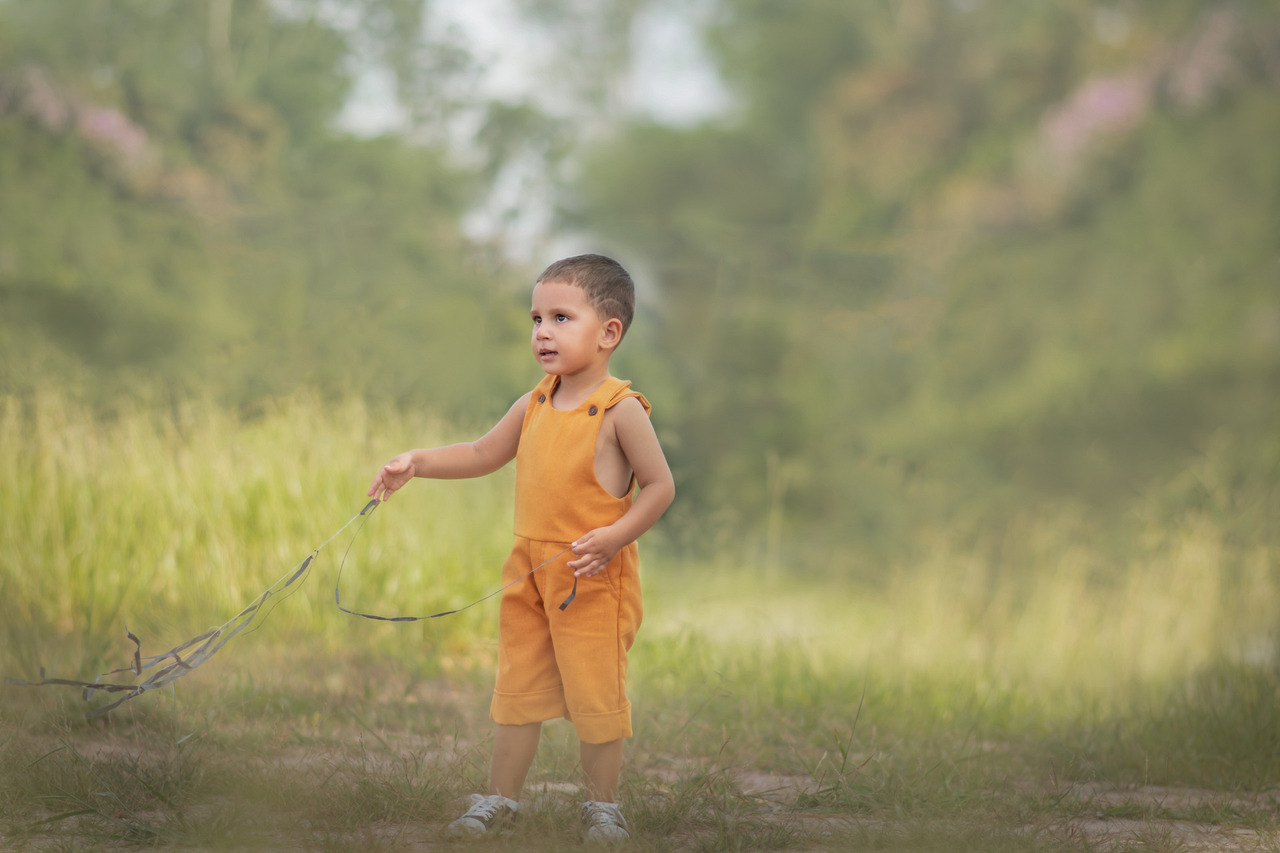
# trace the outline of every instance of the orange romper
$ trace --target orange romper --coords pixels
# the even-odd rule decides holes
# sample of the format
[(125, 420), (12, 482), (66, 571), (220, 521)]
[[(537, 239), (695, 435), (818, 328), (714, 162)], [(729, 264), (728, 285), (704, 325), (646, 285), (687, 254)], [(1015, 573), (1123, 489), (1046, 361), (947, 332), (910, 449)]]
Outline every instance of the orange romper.
[[(636, 542), (620, 550), (603, 573), (579, 579), (576, 597), (563, 612), (559, 607), (573, 589), (573, 571), (566, 564), (575, 558), (570, 550), (504, 592), (501, 600), (498, 669), (490, 716), (498, 724), (521, 725), (563, 717), (572, 721), (581, 742), (601, 743), (632, 736), (630, 704), (625, 692), (627, 656), (642, 618)], [(627, 397), (637, 397), (648, 412), (649, 403), (625, 381), (609, 378), (578, 408), (560, 412), (550, 402), (559, 378), (548, 374), (532, 392), (523, 423), (516, 460), (514, 546), (502, 569), (504, 586), (559, 553), (588, 531), (613, 523), (630, 508), (635, 487), (634, 476), (625, 497), (614, 497), (597, 480), (594, 468), (596, 441), (605, 411)]]

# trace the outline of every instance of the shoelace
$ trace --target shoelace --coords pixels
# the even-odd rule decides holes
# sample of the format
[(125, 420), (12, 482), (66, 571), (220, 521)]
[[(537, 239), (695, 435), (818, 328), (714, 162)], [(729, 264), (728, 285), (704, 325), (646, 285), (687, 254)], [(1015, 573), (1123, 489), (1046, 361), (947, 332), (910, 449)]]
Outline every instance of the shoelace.
[(625, 821), (617, 807), (611, 807), (607, 804), (596, 802), (588, 802), (583, 805), (590, 825), (602, 827), (614, 827), (626, 830)]
[(490, 796), (483, 799), (475, 803), (468, 811), (465, 816), (468, 816), (477, 818), (487, 825), (493, 821), (503, 805), (502, 801), (496, 797)]

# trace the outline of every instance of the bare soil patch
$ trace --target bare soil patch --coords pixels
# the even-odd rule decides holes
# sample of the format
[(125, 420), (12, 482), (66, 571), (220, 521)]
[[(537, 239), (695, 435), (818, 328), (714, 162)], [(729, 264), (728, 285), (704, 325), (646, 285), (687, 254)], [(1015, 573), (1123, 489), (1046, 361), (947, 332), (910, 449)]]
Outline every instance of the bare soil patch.
[[(243, 849), (308, 850), (454, 850), (440, 835), (449, 809), (437, 791), (433, 808), (421, 808), (425, 779), (452, 777), (484, 750), (484, 744), (463, 737), (444, 745), (439, 739), (381, 732), (365, 741), (366, 749), (353, 746), (358, 727), (339, 740), (324, 739), (304, 745), (283, 743), (247, 761), (254, 766), (245, 778), (261, 773), (273, 779), (333, 778), (334, 789), (315, 784), (309, 791), (332, 791), (339, 809), (356, 789), (387, 813), (329, 823), (320, 812), (302, 813), (250, 834)], [(1280, 850), (1280, 790), (1255, 794), (1173, 786), (1128, 786), (1098, 782), (1053, 782), (1028, 778), (1007, 795), (1028, 800), (1022, 828), (1011, 831), (1046, 843), (1031, 848), (1116, 853), (1157, 850), (1175, 853), (1273, 853)], [(706, 796), (702, 809), (726, 803), (733, 813), (725, 822), (744, 829), (735, 841), (735, 850), (850, 850), (851, 840), (868, 839), (876, 849), (907, 852), (911, 818), (899, 819), (885, 806), (872, 813), (809, 807), (822, 799), (821, 784), (811, 776), (753, 767), (716, 767), (712, 761), (647, 755), (637, 762), (644, 784), (652, 784), (655, 800), (672, 799), (710, 777), (729, 794), (722, 800)], [(23, 803), (11, 799), (0, 832), (0, 850), (69, 850), (93, 834), (89, 816), (35, 825), (65, 808), (65, 803), (39, 802), (29, 797)], [(150, 751), (131, 738), (100, 734), (75, 740), (74, 748), (84, 768), (125, 768), (115, 775), (98, 774), (91, 792), (121, 780), (163, 778), (173, 759), (162, 750)], [(572, 821), (579, 788), (573, 782), (539, 780), (527, 786), (525, 800), (532, 837), (488, 849), (555, 849), (557, 837), (541, 838), (542, 831), (569, 832), (559, 825)], [(215, 824), (218, 812), (253, 814), (236, 791), (185, 802), (182, 821)], [(689, 830), (656, 840), (649, 825), (641, 834), (639, 848), (668, 850), (731, 849), (707, 845), (714, 821), (704, 821)], [(59, 740), (28, 737), (30, 756), (53, 755)], [(129, 819), (164, 827), (173, 823), (172, 814), (141, 812)], [(958, 830), (971, 830), (985, 819), (981, 810), (954, 816)], [(946, 833), (946, 816), (930, 824), (935, 835)], [(762, 826), (785, 830), (766, 842)], [(165, 840), (147, 842), (155, 849), (166, 849)], [(218, 752), (208, 759), (216, 764), (227, 757)], [(794, 847), (776, 843), (794, 837)]]
[(1280, 816), (1280, 793), (1273, 791), (1248, 796), (1193, 787), (1154, 786), (1124, 787), (1095, 782), (1065, 786), (1062, 793), (1078, 802), (1082, 813), (1054, 823), (1052, 830), (1068, 838), (1077, 837), (1100, 850), (1175, 850), (1193, 853), (1238, 853), (1280, 850), (1280, 829), (1274, 828)]

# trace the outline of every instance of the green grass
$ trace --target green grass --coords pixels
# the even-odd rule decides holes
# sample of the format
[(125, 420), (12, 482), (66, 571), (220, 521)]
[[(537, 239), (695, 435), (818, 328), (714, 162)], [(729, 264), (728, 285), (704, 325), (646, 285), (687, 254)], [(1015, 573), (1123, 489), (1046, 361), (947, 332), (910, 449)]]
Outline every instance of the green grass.
[[(46, 663), (51, 671), (120, 663), (126, 623), (155, 652), (230, 618), (298, 564), (366, 504), (365, 491), (379, 463), (410, 443), (449, 440), (438, 425), (390, 418), (357, 405), (326, 406), (313, 399), (288, 400), (281, 408), (246, 421), (211, 407), (189, 406), (163, 418), (139, 411), (107, 422), (91, 420), (55, 397), (25, 408), (0, 400), (0, 426), (6, 451), (0, 458), (0, 533), (6, 546), (0, 560), (0, 595), (22, 625), (5, 624), (8, 664)], [(501, 475), (491, 479), (409, 489), (375, 512), (351, 553), (344, 578), (345, 604), (358, 610), (399, 614), (408, 600), (427, 613), (461, 605), (489, 590), (493, 578), (487, 570), (506, 553), (509, 526), (508, 481)], [(281, 601), (263, 631), (273, 635), (280, 627), (312, 644), (385, 648), (408, 637), (434, 645), (430, 657), (446, 670), (485, 622), (479, 611), (426, 627), (400, 629), (352, 620), (332, 608), (334, 575), (355, 527), (323, 550), (304, 593)]]
[[(1280, 819), (1271, 794), (1280, 774), (1280, 687), (1271, 665), (1280, 588), (1275, 555), (1197, 515), (1163, 526), (1145, 524), (1123, 550), (1066, 514), (998, 532), (1006, 558), (946, 528), (919, 532), (930, 555), (913, 565), (884, 566), (881, 583), (846, 580), (838, 565), (821, 577), (735, 563), (695, 564), (652, 546), (646, 550), (646, 622), (632, 656), (636, 738), (629, 743), (623, 800), (640, 849), (738, 850), (869, 849), (889, 851), (1179, 849), (1175, 821), (1257, 833), (1263, 849), (1280, 849)], [(111, 845), (214, 849), (433, 849), (459, 798), (485, 784), (488, 756), (487, 692), (494, 661), (496, 600), (443, 620), (397, 625), (351, 618), (333, 608), (333, 587), (354, 527), (325, 547), (302, 586), (279, 602), (256, 632), (239, 637), (193, 673), (92, 721), (77, 689), (0, 687), (0, 849), (72, 850)], [(430, 419), (300, 397), (245, 418), (197, 404), (99, 419), (53, 395), (28, 404), (0, 400), (0, 674), (85, 679), (128, 662), (127, 625), (153, 654), (229, 619), (358, 513), (375, 467), (401, 448), (457, 439), (460, 433)], [(423, 614), (458, 606), (492, 591), (509, 541), (510, 473), (475, 482), (415, 483), (374, 513), (350, 550), (342, 587), (347, 606), (384, 614)], [(528, 793), (533, 805), (513, 849), (555, 850), (576, 842), (576, 742), (564, 724), (549, 726)], [(1141, 820), (1148, 829), (1118, 847), (1085, 832), (1085, 821)]]

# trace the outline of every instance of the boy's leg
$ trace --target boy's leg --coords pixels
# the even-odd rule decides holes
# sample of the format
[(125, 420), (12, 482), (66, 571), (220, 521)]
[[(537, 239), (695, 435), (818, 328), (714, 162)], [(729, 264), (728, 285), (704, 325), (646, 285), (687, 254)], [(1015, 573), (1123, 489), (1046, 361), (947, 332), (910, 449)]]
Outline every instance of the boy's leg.
[(623, 759), (623, 739), (618, 739), (600, 744), (580, 742), (580, 754), (587, 787), (587, 798), (592, 801), (605, 802), (616, 802), (616, 795)]
[(499, 794), (518, 802), (528, 772), (535, 757), (540, 737), (541, 722), (522, 725), (497, 725), (491, 767), (490, 794)]
[(540, 734), (541, 722), (525, 725), (500, 725), (496, 728), (491, 767), (491, 776), (488, 796), (477, 794), (471, 795), (471, 805), (467, 812), (447, 825), (446, 834), (455, 837), (484, 835), (510, 826), (518, 811), (518, 803), (524, 782), (537, 750)]
[(587, 801), (583, 803), (581, 817), (585, 830), (585, 837), (588, 842), (616, 843), (630, 839), (627, 823), (616, 800), (617, 789), (623, 757), (623, 739), (597, 744), (580, 741), (581, 758), (587, 785)]

